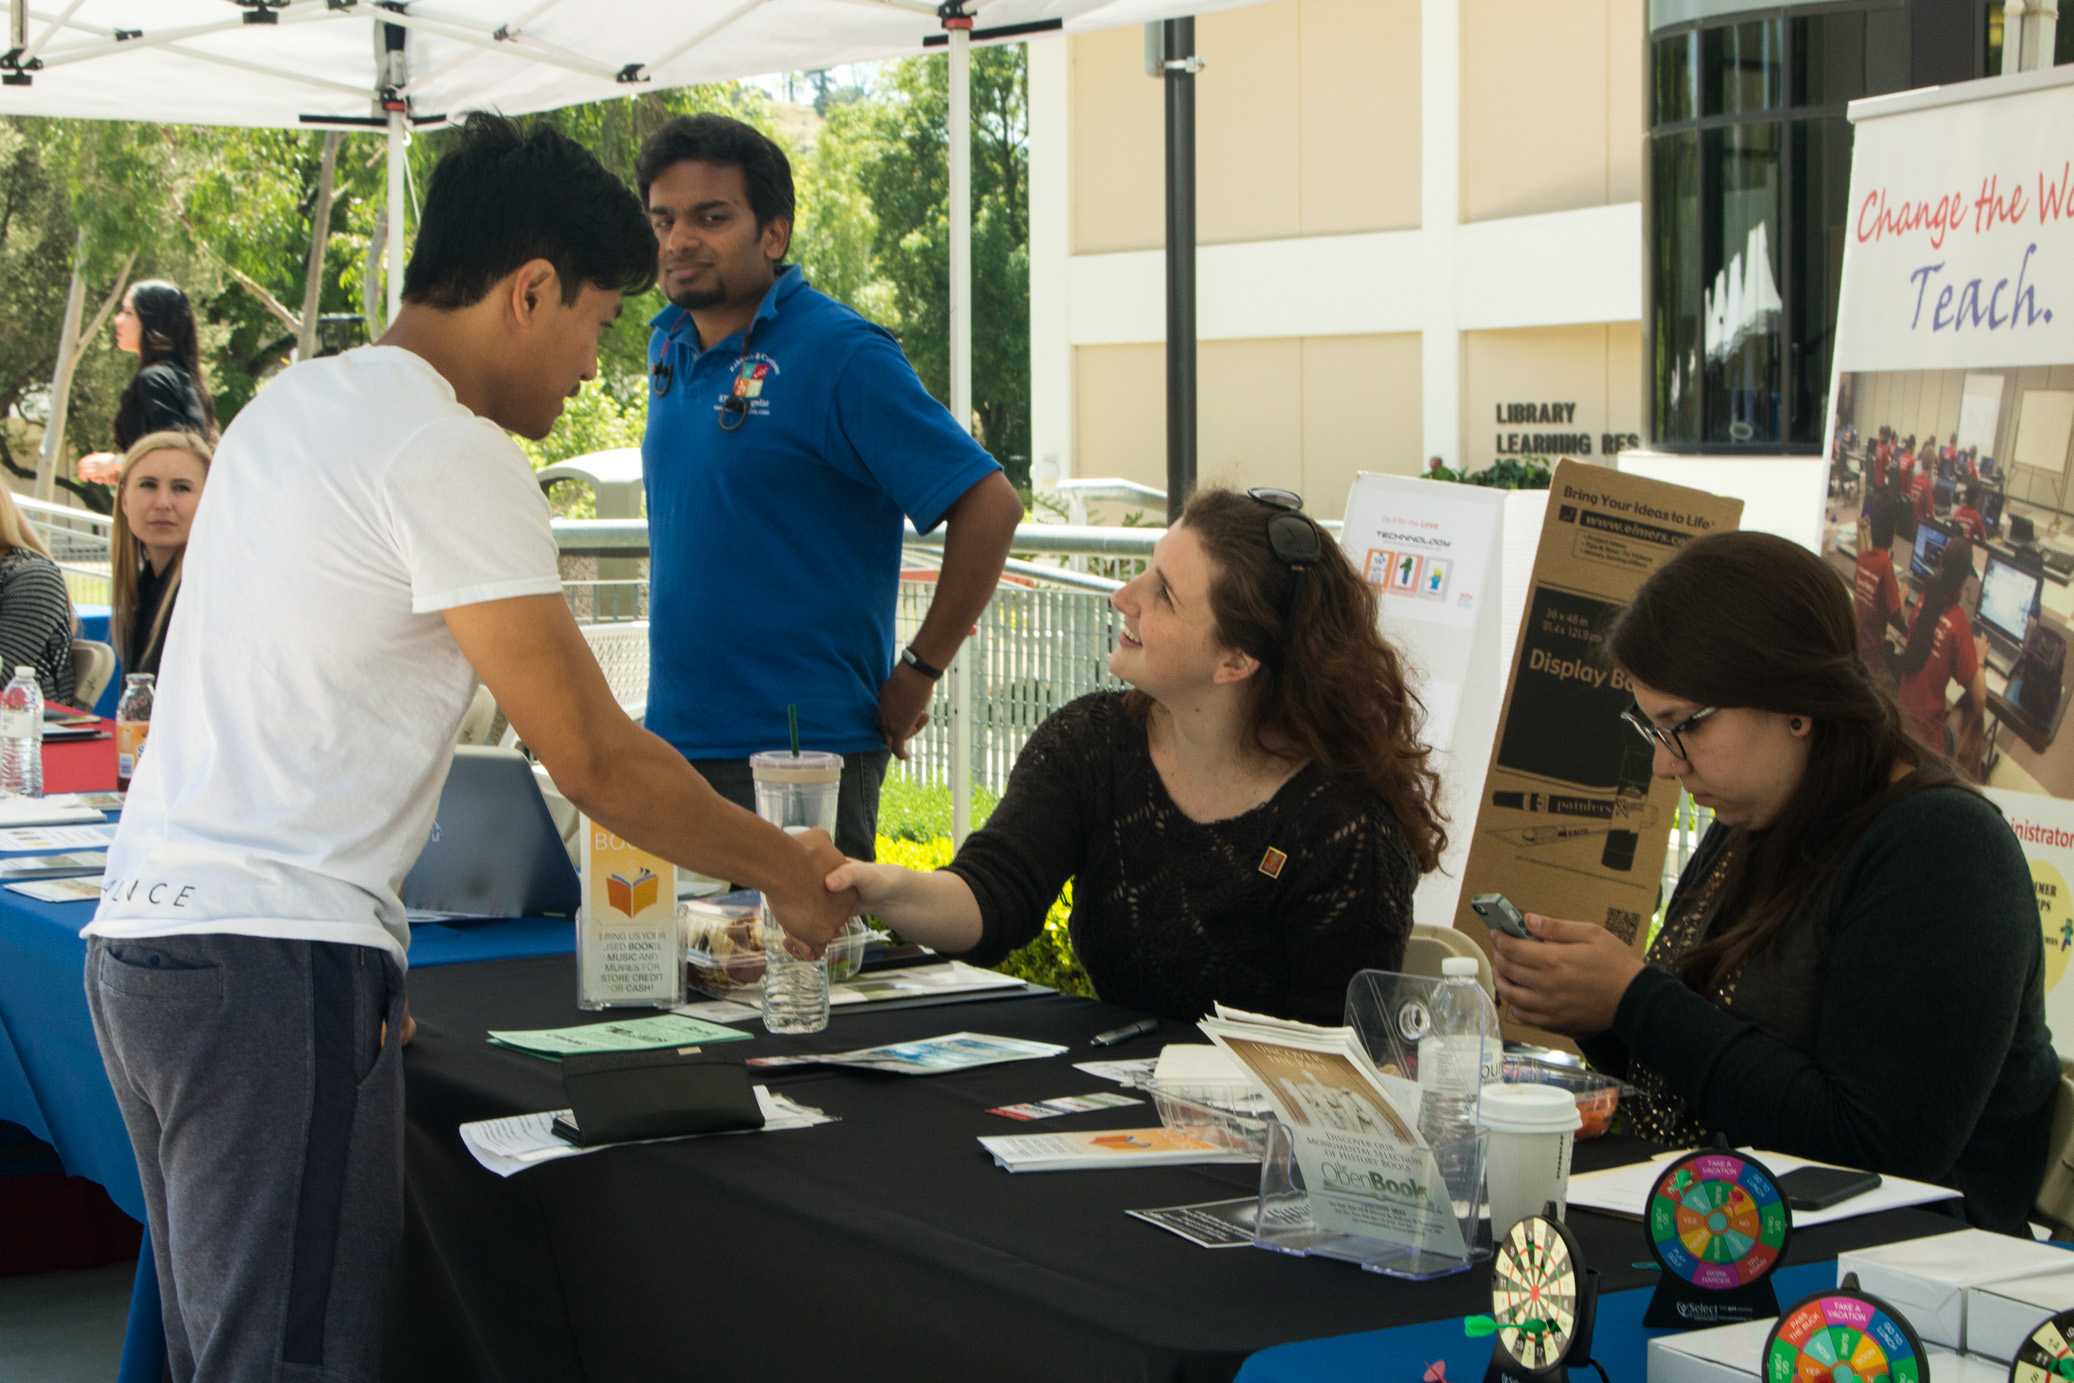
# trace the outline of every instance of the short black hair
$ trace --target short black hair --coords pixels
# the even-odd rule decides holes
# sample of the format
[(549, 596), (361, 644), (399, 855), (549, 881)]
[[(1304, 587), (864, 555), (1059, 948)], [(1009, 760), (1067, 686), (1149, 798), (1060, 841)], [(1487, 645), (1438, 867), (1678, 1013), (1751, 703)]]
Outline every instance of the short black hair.
[(1891, 546), (1896, 528), (1895, 498), (1888, 490), (1878, 490), (1871, 497), (1867, 513), (1870, 529), (1871, 546), (1876, 550), (1885, 550)]
[(708, 113), (671, 119), (645, 141), (635, 165), (638, 188), (644, 210), (652, 183), (666, 170), (679, 162), (694, 161), (741, 168), (759, 233), (775, 217), (794, 218), (795, 194), (788, 158), (776, 143), (747, 123), (725, 116)]
[(656, 274), (656, 244), (642, 204), (616, 176), (579, 144), (542, 122), (523, 127), (496, 114), (475, 112), (433, 170), (402, 292), (406, 302), (447, 310), (468, 307), (481, 300), (497, 282), (534, 258), (550, 261), (561, 280), (564, 304), (573, 303), (586, 285), (630, 295), (648, 290)]

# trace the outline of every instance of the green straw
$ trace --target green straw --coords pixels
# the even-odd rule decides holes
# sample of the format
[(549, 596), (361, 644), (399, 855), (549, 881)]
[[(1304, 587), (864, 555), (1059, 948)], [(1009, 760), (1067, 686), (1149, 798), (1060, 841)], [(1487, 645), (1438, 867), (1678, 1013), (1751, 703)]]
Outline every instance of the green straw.
[(798, 757), (800, 752), (798, 722), (796, 704), (788, 704), (788, 724), (790, 739), (791, 753), (793, 757)]

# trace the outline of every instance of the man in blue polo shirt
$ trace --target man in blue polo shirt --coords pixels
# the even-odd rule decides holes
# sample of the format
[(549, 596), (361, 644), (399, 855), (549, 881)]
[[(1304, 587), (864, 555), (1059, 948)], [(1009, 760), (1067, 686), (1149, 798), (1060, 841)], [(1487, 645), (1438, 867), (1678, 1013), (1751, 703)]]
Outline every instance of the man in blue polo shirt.
[[(926, 721), (930, 693), (994, 590), (1022, 507), (999, 467), (925, 390), (890, 333), (810, 288), (798, 267), (785, 265), (795, 204), (789, 165), (781, 149), (750, 126), (719, 115), (673, 119), (644, 144), (636, 172), (657, 240), (662, 289), (673, 304), (652, 319), (650, 405), (643, 448), (651, 547), (649, 728), (678, 748), (722, 795), (752, 806), (748, 755), (788, 744), (787, 706), (797, 707), (800, 745), (845, 756), (835, 844), (848, 856), (873, 859), (879, 792), (888, 761)], [(922, 532), (946, 523), (942, 569), (925, 623), (896, 659), (892, 645), (904, 515)]]

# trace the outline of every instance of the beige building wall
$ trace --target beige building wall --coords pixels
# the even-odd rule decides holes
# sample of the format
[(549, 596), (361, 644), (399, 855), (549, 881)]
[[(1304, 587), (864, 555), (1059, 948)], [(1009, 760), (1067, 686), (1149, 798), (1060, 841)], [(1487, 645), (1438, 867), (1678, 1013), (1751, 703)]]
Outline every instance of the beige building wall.
[[(1197, 80), (1198, 240), (1204, 245), (1412, 227), (1420, 220), (1419, 0), (1276, 0), (1272, 3), (1204, 16), (1196, 22), (1197, 50), (1208, 66)], [(1144, 74), (1142, 29), (1124, 28), (1075, 37), (1071, 42), (1071, 251), (1077, 255), (1156, 249), (1164, 243), (1163, 83)]]
[[(1414, 473), (1420, 468), (1421, 359), (1418, 336), (1395, 334), (1327, 338), (1204, 342), (1199, 347), (1200, 418), (1198, 480), (1203, 485), (1288, 487), (1305, 494), (1308, 511), (1325, 518), (1340, 518), (1353, 477), (1362, 470)], [(1164, 348), (1158, 344), (1076, 348), (1074, 369), (1079, 475), (1126, 478), (1164, 489), (1166, 457)]]
[[(1471, 471), (1486, 468), (1502, 457), (1526, 455), (1561, 456), (1608, 460), (1613, 450), (1640, 445), (1643, 425), (1640, 328), (1638, 322), (1569, 327), (1463, 333), (1463, 464)], [(1559, 422), (1501, 416), (1501, 409), (1558, 404), (1570, 409)]]
[(1641, 197), (1645, 7), (1637, 0), (1475, 0), (1462, 5), (1462, 218), (1475, 221), (1631, 202)]

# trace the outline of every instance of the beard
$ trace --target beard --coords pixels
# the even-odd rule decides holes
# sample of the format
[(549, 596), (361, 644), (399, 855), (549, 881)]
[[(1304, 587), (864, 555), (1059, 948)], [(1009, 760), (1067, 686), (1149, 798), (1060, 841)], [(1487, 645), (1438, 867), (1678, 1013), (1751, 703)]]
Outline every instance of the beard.
[(666, 295), (675, 306), (688, 311), (696, 311), (722, 304), (727, 296), (724, 287), (716, 286), (709, 288), (688, 288)]

